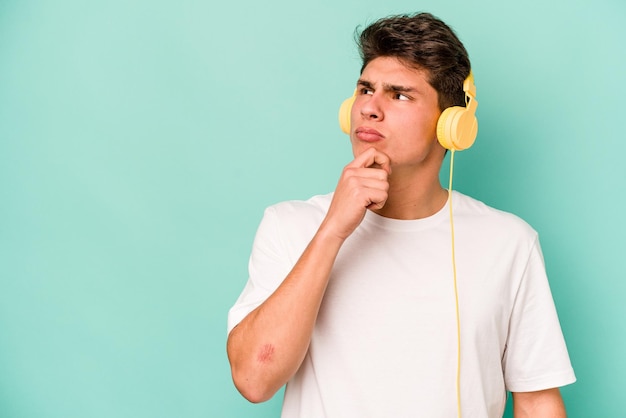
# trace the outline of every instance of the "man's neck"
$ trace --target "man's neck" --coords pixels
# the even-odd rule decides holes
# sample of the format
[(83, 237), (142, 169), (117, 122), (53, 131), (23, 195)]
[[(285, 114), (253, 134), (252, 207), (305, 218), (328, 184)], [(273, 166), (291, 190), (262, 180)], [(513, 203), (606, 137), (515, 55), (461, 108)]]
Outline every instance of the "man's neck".
[(431, 170), (423, 171), (420, 173), (405, 173), (401, 171), (395, 170), (389, 177), (390, 188), (388, 194), (388, 199), (383, 208), (373, 211), (382, 216), (395, 219), (420, 219), (428, 217), (438, 212), (446, 204), (448, 197), (448, 191), (440, 186), (438, 171)]

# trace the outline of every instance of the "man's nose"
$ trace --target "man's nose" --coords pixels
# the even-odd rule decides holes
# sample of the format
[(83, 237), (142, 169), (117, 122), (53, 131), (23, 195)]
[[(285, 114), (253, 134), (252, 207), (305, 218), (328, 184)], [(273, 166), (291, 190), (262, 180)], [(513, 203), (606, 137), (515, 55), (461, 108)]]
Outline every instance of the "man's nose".
[(366, 95), (363, 101), (360, 111), (362, 117), (366, 120), (381, 120), (384, 114), (382, 108), (381, 97), (375, 94)]

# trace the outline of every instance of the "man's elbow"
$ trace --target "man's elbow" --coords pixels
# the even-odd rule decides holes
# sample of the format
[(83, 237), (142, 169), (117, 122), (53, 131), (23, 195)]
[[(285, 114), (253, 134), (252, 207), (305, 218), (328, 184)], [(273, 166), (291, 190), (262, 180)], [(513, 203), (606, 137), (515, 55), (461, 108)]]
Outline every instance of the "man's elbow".
[(269, 364), (265, 364), (255, 361), (251, 358), (250, 353), (245, 353), (238, 349), (230, 337), (227, 343), (227, 352), (231, 369), (231, 374), (234, 385), (244, 398), (253, 403), (260, 403), (269, 400), (277, 392), (280, 387), (275, 387), (272, 381)]
[(244, 398), (253, 403), (259, 403), (267, 401), (272, 398), (279, 388), (275, 388), (271, 386), (263, 379), (251, 377), (252, 373), (239, 371), (236, 367), (231, 365), (231, 373), (234, 385)]

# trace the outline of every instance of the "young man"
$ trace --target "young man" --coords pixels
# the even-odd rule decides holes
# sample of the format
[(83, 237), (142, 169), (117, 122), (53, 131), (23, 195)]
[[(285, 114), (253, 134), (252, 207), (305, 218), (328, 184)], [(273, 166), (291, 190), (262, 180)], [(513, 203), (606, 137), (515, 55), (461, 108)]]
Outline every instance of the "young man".
[[(507, 390), (513, 392), (515, 417), (565, 417), (565, 413), (558, 387), (575, 381), (553, 304), (535, 231), (515, 216), (491, 208), (455, 191), (451, 197), (438, 181), (445, 150), (436, 139), (437, 120), (446, 107), (466, 104), (462, 84), (471, 72), (466, 50), (451, 29), (430, 14), (384, 18), (364, 30), (359, 37), (363, 65), (351, 114), (350, 138), (355, 159), (344, 168), (334, 193), (304, 201), (285, 202), (268, 208), (258, 231), (251, 256), (249, 281), (229, 315), (228, 352), (235, 386), (251, 402), (266, 401), (287, 382), (282, 417), (384, 417), (502, 417)], [(460, 337), (457, 330), (449, 202), (454, 212), (456, 263), (459, 301)]]

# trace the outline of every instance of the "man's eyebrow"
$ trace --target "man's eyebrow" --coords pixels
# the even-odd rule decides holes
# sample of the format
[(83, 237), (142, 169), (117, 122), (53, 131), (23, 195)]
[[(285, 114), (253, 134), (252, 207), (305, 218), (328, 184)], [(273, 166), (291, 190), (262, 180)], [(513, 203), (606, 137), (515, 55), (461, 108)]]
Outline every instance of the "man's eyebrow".
[(357, 82), (357, 85), (361, 86), (366, 88), (373, 89), (373, 83), (369, 82), (371, 81), (365, 80), (360, 78)]
[(417, 91), (414, 87), (397, 85), (389, 84), (383, 84), (383, 88), (387, 91), (398, 92), (405, 92), (403, 93), (415, 92)]
[[(382, 88), (386, 91), (393, 92), (400, 92), (404, 93), (417, 92), (416, 88), (408, 86), (397, 85), (384, 83)], [(371, 89), (375, 89), (373, 83), (367, 80), (363, 79), (359, 79), (357, 83), (360, 86)]]

